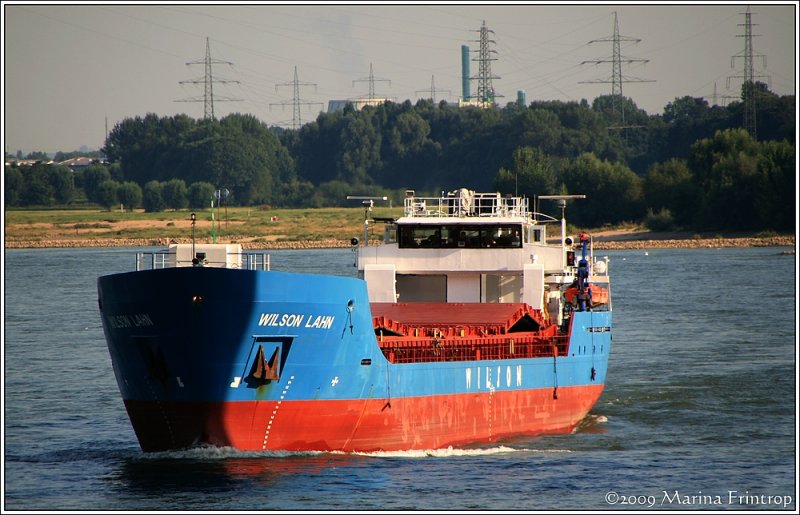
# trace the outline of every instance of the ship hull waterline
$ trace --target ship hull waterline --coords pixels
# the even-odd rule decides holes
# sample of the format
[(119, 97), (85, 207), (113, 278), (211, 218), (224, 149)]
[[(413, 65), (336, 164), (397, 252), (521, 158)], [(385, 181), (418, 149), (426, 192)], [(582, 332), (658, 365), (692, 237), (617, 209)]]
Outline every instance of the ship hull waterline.
[(143, 451), (161, 451), (202, 446), (231, 447), (244, 451), (261, 451), (265, 450), (366, 452), (420, 450), (486, 444), (511, 436), (569, 433), (578, 425), (603, 391), (601, 386), (559, 387), (556, 400), (551, 389), (532, 391), (515, 391), (387, 400), (312, 401), (265, 401), (217, 403), (187, 403), (175, 404), (146, 401), (127, 401), (125, 404)]

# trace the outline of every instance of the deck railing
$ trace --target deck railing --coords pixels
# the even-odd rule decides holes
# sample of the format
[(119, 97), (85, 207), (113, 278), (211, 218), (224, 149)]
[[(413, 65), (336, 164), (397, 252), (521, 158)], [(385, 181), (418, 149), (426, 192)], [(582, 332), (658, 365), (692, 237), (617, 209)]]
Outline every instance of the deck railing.
[[(228, 256), (240, 256), (241, 267), (238, 263), (231, 265), (225, 262), (205, 261), (201, 264), (196, 265), (190, 260), (177, 260), (175, 254), (168, 251), (155, 251), (153, 252), (136, 252), (136, 271), (154, 269), (158, 269), (179, 267), (202, 266), (222, 268), (238, 268), (248, 270), (260, 270), (269, 271), (271, 266), (269, 254), (261, 252), (246, 252), (235, 254), (228, 254)], [(240, 261), (236, 259), (228, 261)]]
[(470, 216), (493, 217), (522, 217), (527, 218), (530, 214), (528, 207), (528, 199), (521, 197), (503, 197), (498, 193), (479, 193), (471, 192), (460, 194), (454, 193), (440, 197), (417, 197), (409, 194), (404, 200), (404, 215), (410, 217), (459, 217)]
[(556, 336), (545, 338), (517, 335), (478, 339), (472, 338), (441, 339), (416, 339), (404, 337), (385, 338), (378, 343), (382, 352), (391, 363), (407, 363), (496, 360), (563, 357), (567, 355), (568, 347), (568, 336)]

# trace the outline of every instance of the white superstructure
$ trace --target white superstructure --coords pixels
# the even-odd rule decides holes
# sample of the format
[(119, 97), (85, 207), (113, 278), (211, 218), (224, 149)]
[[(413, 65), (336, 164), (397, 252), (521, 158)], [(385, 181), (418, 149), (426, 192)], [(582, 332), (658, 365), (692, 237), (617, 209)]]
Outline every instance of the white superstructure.
[[(367, 281), (370, 302), (408, 302), (491, 303), (525, 302), (535, 309), (552, 310), (553, 314), (560, 312), (560, 306), (547, 306), (557, 299), (562, 299), (562, 286), (571, 283), (575, 277), (576, 262), (571, 238), (565, 237), (556, 245), (546, 243), (546, 225), (559, 221), (551, 217), (530, 211), (527, 197), (503, 197), (498, 193), (479, 193), (463, 188), (439, 197), (417, 197), (411, 189), (406, 194), (403, 216), (387, 224), (384, 245), (358, 247), (358, 275)], [(594, 276), (595, 282), (603, 282), (603, 278)]]

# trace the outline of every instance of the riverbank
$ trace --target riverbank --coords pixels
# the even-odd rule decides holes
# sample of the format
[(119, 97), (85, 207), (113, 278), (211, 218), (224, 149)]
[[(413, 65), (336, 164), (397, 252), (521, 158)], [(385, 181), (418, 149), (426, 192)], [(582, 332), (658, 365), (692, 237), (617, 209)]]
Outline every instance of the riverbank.
[[(595, 250), (651, 249), (658, 248), (714, 248), (737, 247), (796, 247), (796, 238), (792, 236), (705, 236), (686, 233), (655, 233), (647, 231), (621, 231), (600, 232), (592, 235)], [(32, 248), (56, 248), (165, 246), (169, 243), (191, 243), (191, 238), (176, 238), (168, 240), (145, 238), (92, 238), (70, 239), (59, 238), (33, 240), (5, 239), (4, 244), (5, 249)], [(336, 248), (346, 248), (351, 246), (349, 239), (324, 238), (317, 240), (287, 241), (256, 241), (236, 240), (232, 242), (240, 243), (245, 250)], [(211, 243), (211, 238), (197, 238), (195, 243)], [(231, 243), (232, 241), (219, 239), (218, 243)]]
[[(354, 235), (362, 239), (363, 211), (359, 208), (272, 209), (233, 207), (218, 214), (216, 221), (209, 211), (198, 212), (195, 223), (187, 210), (152, 213), (141, 211), (112, 212), (94, 209), (70, 210), (13, 210), (4, 212), (4, 248), (56, 248), (165, 246), (170, 242), (191, 243), (193, 233), (197, 243), (211, 243), (213, 234), (217, 234), (218, 243), (239, 243), (247, 250), (332, 248), (348, 248)], [(588, 230), (596, 250), (617, 249), (795, 246), (795, 234), (728, 232), (651, 232), (636, 224)], [(395, 218), (402, 215), (402, 208), (376, 208), (372, 216), (384, 218)], [(382, 238), (384, 231), (382, 224), (370, 224), (371, 244)], [(549, 227), (549, 243), (558, 243), (560, 227)]]
[(599, 250), (642, 249), (665, 248), (715, 248), (738, 247), (795, 247), (795, 238), (783, 236), (759, 238), (747, 237), (738, 238), (678, 239), (658, 239), (611, 241), (598, 241), (594, 242), (594, 249)]
[(765, 235), (748, 233), (716, 234), (701, 234), (686, 232), (658, 232), (634, 230), (617, 230), (606, 232), (598, 232), (592, 235), (595, 249), (604, 250), (634, 249), (671, 248), (718, 248), (741, 247), (768, 247), (772, 246), (787, 247), (796, 247), (796, 236), (788, 235)]

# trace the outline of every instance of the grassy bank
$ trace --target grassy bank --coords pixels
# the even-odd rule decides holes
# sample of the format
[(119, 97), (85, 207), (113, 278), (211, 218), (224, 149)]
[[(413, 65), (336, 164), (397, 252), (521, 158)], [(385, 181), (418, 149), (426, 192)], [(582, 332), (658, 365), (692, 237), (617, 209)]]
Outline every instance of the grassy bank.
[[(192, 235), (191, 211), (187, 210), (147, 213), (141, 210), (121, 212), (120, 211), (88, 210), (13, 210), (5, 212), (5, 247), (34, 246), (98, 246), (118, 240), (156, 242), (191, 240)], [(361, 237), (363, 230), (364, 210), (360, 208), (268, 209), (232, 207), (214, 210), (213, 228), (219, 242), (234, 242), (257, 246), (284, 246), (293, 242), (340, 240), (347, 242), (354, 236)], [(212, 214), (210, 210), (196, 210), (197, 217), (194, 233), (198, 241), (210, 240), (212, 235)], [(375, 207), (371, 215), (387, 217), (400, 215), (402, 210)], [(372, 238), (382, 237), (382, 227), (375, 227)], [(87, 245), (74, 245), (74, 241), (85, 241)]]
[[(121, 212), (86, 208), (67, 210), (44, 209), (40, 210), (22, 209), (5, 211), (5, 248), (129, 246), (163, 245), (169, 242), (192, 242), (191, 210), (146, 213), (141, 210)], [(214, 228), (219, 243), (241, 243), (245, 249), (348, 247), (352, 237), (363, 238), (364, 208), (270, 209), (232, 207), (214, 210)], [(596, 249), (736, 247), (749, 246), (795, 246), (795, 235), (759, 234), (731, 234), (655, 233), (631, 225), (588, 232), (593, 236)], [(212, 242), (212, 214), (210, 210), (198, 210), (194, 234), (197, 242)], [(376, 207), (370, 215), (377, 217), (399, 217), (403, 208)], [(383, 224), (371, 224), (370, 241), (377, 241), (383, 238)], [(549, 236), (556, 236), (558, 231), (551, 228)]]

